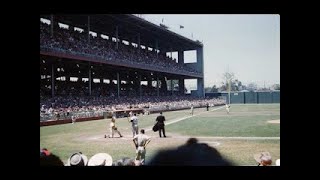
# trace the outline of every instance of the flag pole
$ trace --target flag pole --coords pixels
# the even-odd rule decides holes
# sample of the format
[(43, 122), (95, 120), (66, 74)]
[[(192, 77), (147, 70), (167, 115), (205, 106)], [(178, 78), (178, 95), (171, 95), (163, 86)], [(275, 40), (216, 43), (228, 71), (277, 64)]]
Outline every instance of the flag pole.
[[(228, 104), (229, 106), (231, 101), (230, 98), (231, 84), (231, 77), (229, 77), (228, 80), (228, 87), (229, 91), (228, 92), (228, 96), (229, 98), (228, 97), (229, 101)], [(229, 64), (227, 68), (228, 74), (229, 72)]]
[(228, 93), (229, 95), (229, 106), (230, 104), (230, 96), (231, 86), (231, 82), (229, 77), (229, 84), (228, 82), (229, 88), (228, 87), (229, 91)]

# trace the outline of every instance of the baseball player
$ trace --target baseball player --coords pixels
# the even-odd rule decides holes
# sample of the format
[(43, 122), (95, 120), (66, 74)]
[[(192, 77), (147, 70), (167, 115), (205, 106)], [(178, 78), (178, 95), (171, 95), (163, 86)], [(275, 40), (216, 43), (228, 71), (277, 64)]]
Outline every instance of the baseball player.
[(141, 129), (140, 132), (140, 134), (135, 135), (133, 139), (134, 145), (135, 143), (136, 151), (136, 157), (135, 159), (140, 161), (142, 165), (145, 161), (146, 147), (147, 145), (151, 140), (149, 136), (145, 135), (145, 133), (144, 129)]
[(230, 109), (229, 110), (230, 106), (231, 105), (226, 104), (225, 107), (226, 105), (226, 110), (229, 115)]
[(134, 115), (130, 118), (131, 119), (128, 121), (132, 123), (132, 127), (133, 137), (138, 134), (138, 119), (136, 115), (136, 113), (134, 113)]
[(191, 113), (189, 114), (193, 115), (194, 109), (193, 104), (191, 104)]
[[(109, 136), (108, 134), (109, 139), (111, 134), (112, 139), (114, 136), (114, 134), (115, 132), (119, 134), (120, 137), (123, 137), (115, 125), (115, 117), (112, 117), (110, 124), (110, 134)], [(107, 136), (107, 135), (105, 135), (105, 139)]]

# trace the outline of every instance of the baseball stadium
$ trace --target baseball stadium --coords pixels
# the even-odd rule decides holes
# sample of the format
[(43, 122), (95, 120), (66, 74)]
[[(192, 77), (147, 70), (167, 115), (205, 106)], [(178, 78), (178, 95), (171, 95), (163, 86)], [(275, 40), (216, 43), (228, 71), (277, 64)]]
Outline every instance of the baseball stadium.
[[(123, 158), (137, 159), (140, 130), (144, 129), (149, 141), (145, 146), (145, 158), (142, 165), (148, 165), (158, 153), (168, 150), (174, 150), (186, 144), (190, 138), (196, 138), (198, 143), (217, 150), (227, 161), (236, 166), (255, 166), (259, 164), (254, 155), (261, 152), (267, 152), (273, 157), (269, 165), (275, 166), (280, 157), (280, 92), (236, 92), (209, 94), (205, 93), (204, 82), (204, 70), (203, 43), (193, 40), (171, 31), (163, 24), (157, 25), (135, 15), (127, 14), (88, 14), (76, 15), (64, 14), (48, 15), (42, 14), (40, 18), (40, 161), (44, 151), (49, 152), (59, 157), (64, 165), (77, 165), (75, 154), (81, 152), (81, 157), (85, 156), (84, 165), (95, 164), (93, 157), (100, 153), (107, 154), (113, 166)], [(165, 136), (161, 136), (161, 130), (153, 130), (161, 112), (164, 118)], [(184, 51), (196, 51), (196, 62), (186, 63), (184, 59)], [(186, 94), (185, 82), (190, 79), (195, 80), (197, 89)], [(167, 55), (176, 51), (179, 56), (175, 59)], [(132, 129), (136, 117), (138, 134)], [(199, 151), (192, 151), (194, 157), (203, 153)], [(182, 162), (180, 166), (191, 165)], [(138, 144), (133, 140), (137, 137)]]

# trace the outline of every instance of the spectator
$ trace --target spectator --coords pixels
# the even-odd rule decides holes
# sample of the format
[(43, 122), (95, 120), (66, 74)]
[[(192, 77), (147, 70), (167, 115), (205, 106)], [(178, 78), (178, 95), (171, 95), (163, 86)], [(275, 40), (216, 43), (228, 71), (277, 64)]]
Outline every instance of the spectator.
[(40, 166), (64, 166), (64, 165), (60, 158), (57, 156), (53, 154), (52, 154), (48, 156), (40, 156)]
[(233, 164), (224, 158), (215, 148), (211, 147), (204, 143), (198, 143), (197, 139), (191, 137), (187, 142), (187, 143), (175, 149), (164, 150), (157, 153), (151, 160), (147, 165), (154, 166), (232, 166)]
[(82, 152), (78, 152), (73, 154), (69, 157), (67, 164), (65, 165), (68, 166), (87, 166), (88, 164), (88, 160), (87, 155), (86, 157), (83, 153), (82, 155)]
[(88, 166), (112, 166), (112, 158), (109, 154), (105, 153), (99, 153), (97, 154), (96, 154), (90, 158), (88, 162)]
[(259, 153), (254, 155), (254, 159), (258, 162), (258, 166), (270, 166), (272, 163), (272, 158), (269, 152), (261, 152), (263, 153)]
[(136, 164), (135, 160), (127, 157), (123, 158), (113, 163), (113, 166), (135, 166), (140, 164)]

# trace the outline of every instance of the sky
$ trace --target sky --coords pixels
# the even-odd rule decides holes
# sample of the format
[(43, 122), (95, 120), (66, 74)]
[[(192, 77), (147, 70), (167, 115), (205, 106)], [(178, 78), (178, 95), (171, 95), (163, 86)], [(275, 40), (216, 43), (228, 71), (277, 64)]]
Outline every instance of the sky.
[[(220, 86), (222, 81), (222, 74), (228, 70), (234, 73), (236, 78), (246, 85), (251, 82), (255, 83), (260, 87), (269, 87), (274, 84), (280, 84), (280, 15), (274, 14), (265, 14), (256, 15), (252, 14), (248, 15), (244, 14), (239, 15), (233, 14), (232, 15), (204, 14), (199, 15), (195, 14), (176, 14), (172, 15), (166, 14), (142, 14), (141, 17), (156, 24), (162, 23), (169, 27), (169, 30), (173, 31), (191, 39), (203, 42), (204, 46), (204, 71), (205, 87), (211, 87), (214, 85)], [(196, 58), (195, 54), (185, 53), (185, 62)], [(186, 82), (186, 86), (193, 86), (194, 82), (192, 83)], [(180, 29), (181, 24), (184, 28)]]

